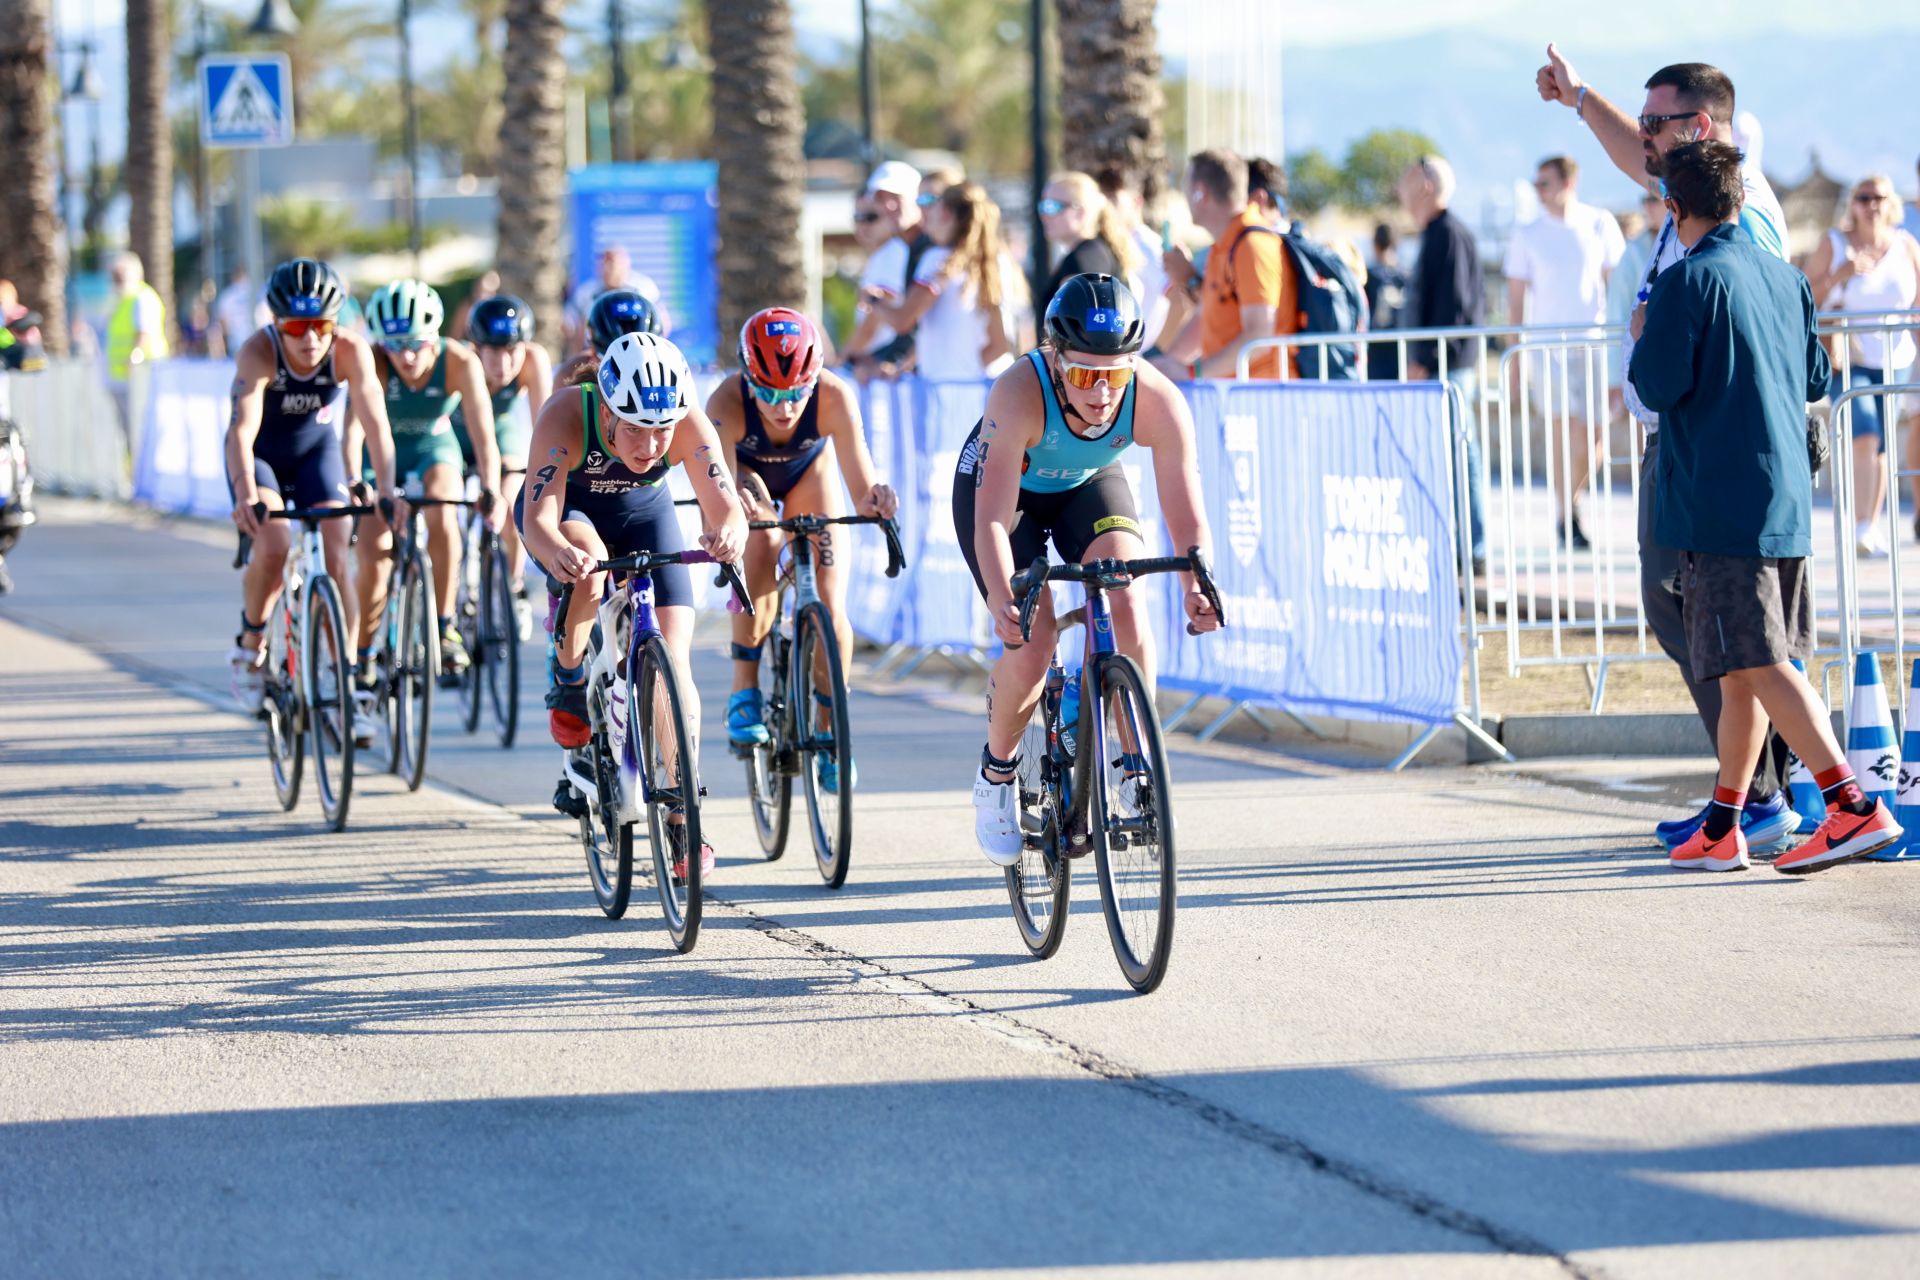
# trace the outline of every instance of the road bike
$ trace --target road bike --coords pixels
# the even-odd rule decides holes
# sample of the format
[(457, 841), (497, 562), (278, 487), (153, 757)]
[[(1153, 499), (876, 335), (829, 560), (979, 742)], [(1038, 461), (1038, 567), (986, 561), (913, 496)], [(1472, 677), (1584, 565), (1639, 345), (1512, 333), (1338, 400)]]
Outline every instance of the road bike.
[(1067, 675), (1056, 653), (1019, 749), (1018, 783), (1024, 846), (1020, 863), (1005, 870), (1007, 890), (1022, 940), (1034, 957), (1049, 958), (1058, 950), (1067, 922), (1072, 861), (1093, 849), (1102, 904), (1115, 957), (1130, 987), (1145, 994), (1160, 985), (1170, 959), (1176, 902), (1175, 834), (1168, 767), (1159, 716), (1142, 674), (1132, 659), (1116, 651), (1107, 593), (1157, 573), (1190, 572), (1224, 628), (1227, 619), (1204, 555), (1196, 546), (1186, 556), (1050, 565), (1043, 556), (1011, 579), (1023, 637), (1030, 638), (1033, 615), (1048, 581), (1080, 582), (1086, 589), (1087, 657), (1079, 675), (1078, 712), (1071, 727), (1064, 723), (1062, 707), (1069, 701)]
[(463, 531), (464, 550), (455, 613), (470, 660), (461, 677), (467, 733), (477, 732), (485, 711), (490, 711), (501, 747), (511, 748), (517, 732), (520, 662), (519, 634), (512, 580), (501, 536), (495, 532), (476, 508), (470, 512)]
[(470, 500), (407, 496), (407, 518), (395, 535), (391, 571), (381, 622), (374, 635), (374, 654), (362, 673), (362, 692), (371, 696), (377, 718), (386, 733), (387, 769), (401, 777), (409, 790), (418, 790), (425, 780), (432, 712), (432, 691), (441, 674), (440, 632), (424, 523), (427, 508), (471, 506)]
[[(769, 862), (783, 856), (789, 825), (793, 778), (802, 778), (817, 866), (826, 887), (837, 889), (845, 883), (851, 850), (854, 782), (844, 667), (830, 613), (817, 588), (814, 539), (833, 525), (878, 524), (886, 535), (888, 550), (887, 578), (898, 577), (904, 566), (904, 555), (894, 521), (876, 516), (829, 517), (801, 514), (782, 520), (752, 521), (751, 529), (777, 529), (791, 535), (792, 564), (777, 585), (779, 602), (766, 644), (772, 647), (771, 659), (760, 666), (761, 695), (769, 741), (732, 749), (745, 760), (750, 807), (761, 846)], [(822, 772), (831, 767), (835, 786), (826, 787)]]
[[(301, 525), (282, 570), (281, 592), (265, 624), (264, 699), (259, 716), (267, 726), (268, 752), (277, 797), (285, 811), (292, 811), (299, 797), (305, 750), (311, 749), (316, 787), (324, 816), (331, 830), (342, 831), (347, 820), (354, 763), (352, 672), (354, 646), (347, 632), (339, 589), (326, 571), (320, 525), (323, 520), (371, 515), (376, 508), (353, 506), (269, 510), (264, 503), (254, 505), (255, 518), (296, 521)], [(252, 539), (242, 534), (233, 567), (242, 569), (251, 557)]]
[[(678, 951), (691, 952), (697, 940), (701, 919), (700, 798), (694, 731), (683, 701), (683, 686), (672, 653), (658, 627), (651, 572), (671, 564), (717, 564), (704, 549), (669, 553), (642, 552), (599, 562), (595, 571), (613, 575), (598, 610), (586, 657), (589, 742), (569, 753), (555, 804), (576, 817), (596, 899), (608, 918), (621, 918), (629, 902), (633, 867), (633, 826), (644, 812), (651, 849), (652, 874), (668, 930)], [(548, 631), (557, 637), (570, 607), (575, 584), (564, 584), (549, 614)], [(721, 563), (719, 580), (732, 587), (736, 604), (750, 613), (753, 606), (734, 567)]]

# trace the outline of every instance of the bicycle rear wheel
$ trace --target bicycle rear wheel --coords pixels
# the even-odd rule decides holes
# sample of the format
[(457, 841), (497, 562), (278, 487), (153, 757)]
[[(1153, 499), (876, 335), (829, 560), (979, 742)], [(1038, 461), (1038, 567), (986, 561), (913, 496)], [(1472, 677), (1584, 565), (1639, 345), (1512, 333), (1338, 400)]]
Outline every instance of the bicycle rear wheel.
[(586, 798), (586, 808), (579, 819), (580, 836), (597, 902), (608, 918), (622, 918), (629, 904), (633, 865), (633, 823), (619, 820), (618, 765), (612, 753), (607, 732), (607, 712), (601, 692), (589, 692), (599, 709), (589, 716), (594, 729), (585, 752), (594, 786)]
[(1175, 856), (1168, 769), (1158, 718), (1138, 667), (1125, 655), (1111, 654), (1098, 658), (1098, 707), (1090, 725), (1092, 740), (1082, 739), (1080, 751), (1090, 751), (1088, 775), (1092, 802), (1092, 830), (1102, 902), (1115, 955), (1125, 978), (1137, 992), (1151, 992), (1163, 980), (1171, 952), (1175, 907)]
[(307, 714), (316, 785), (324, 816), (333, 831), (342, 831), (346, 822), (351, 790), (355, 744), (353, 733), (354, 698), (351, 677), (353, 642), (346, 634), (344, 614), (335, 584), (323, 574), (310, 581), (305, 621), (307, 633), (304, 649), (307, 684)]
[(396, 670), (397, 732), (399, 743), (399, 772), (409, 790), (418, 790), (424, 780), (427, 762), (433, 691), (440, 665), (437, 621), (425, 557), (416, 549), (407, 558), (401, 570), (401, 622)]
[(786, 711), (788, 668), (785, 661), (790, 642), (781, 637), (777, 628), (767, 639), (774, 652), (761, 661), (759, 682), (763, 701), (763, 720), (769, 731), (769, 740), (752, 748), (743, 755), (746, 769), (748, 797), (757, 837), (768, 862), (782, 858), (789, 828), (792, 794), (792, 773), (789, 765), (794, 754), (788, 731)]
[(266, 724), (269, 760), (277, 798), (285, 811), (291, 811), (297, 803), (303, 771), (304, 741), (303, 703), (294, 676), (290, 674), (291, 617), (284, 591), (267, 621), (264, 664), (265, 692), (262, 713)]
[(635, 719), (628, 736), (640, 744), (639, 761), (656, 887), (670, 935), (680, 953), (690, 952), (696, 944), (702, 915), (702, 884), (699, 786), (689, 730), (672, 657), (663, 639), (656, 635), (645, 639), (628, 705)]
[(1024, 845), (1020, 862), (1004, 871), (1012, 911), (1024, 944), (1036, 958), (1045, 959), (1056, 953), (1063, 938), (1069, 910), (1071, 863), (1066, 855), (1061, 797), (1056, 771), (1059, 765), (1048, 756), (1047, 700), (1044, 696), (1036, 705), (1021, 741), (1018, 776)]
[(482, 561), (479, 621), (479, 643), (474, 650), (476, 663), (483, 670), (488, 699), (501, 746), (511, 748), (517, 732), (520, 650), (511, 584), (505, 555), (497, 540), (490, 540), (490, 554)]
[(483, 527), (476, 532), (475, 525), (479, 518), (477, 513), (469, 517), (465, 533), (454, 617), (463, 637), (470, 659), (467, 667), (461, 674), (464, 730), (469, 733), (477, 732), (486, 698), (483, 683), (486, 588), (485, 564), (490, 544)]
[(851, 849), (853, 777), (846, 686), (831, 617), (823, 603), (808, 603), (797, 615), (792, 680), (797, 743), (797, 760), (808, 810), (817, 867), (827, 887), (838, 889), (846, 879)]

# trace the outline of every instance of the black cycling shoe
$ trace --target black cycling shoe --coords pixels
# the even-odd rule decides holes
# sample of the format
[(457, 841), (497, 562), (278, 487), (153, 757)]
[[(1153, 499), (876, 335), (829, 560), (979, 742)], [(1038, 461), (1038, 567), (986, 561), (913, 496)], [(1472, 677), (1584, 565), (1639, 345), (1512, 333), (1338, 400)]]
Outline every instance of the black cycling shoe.
[(577, 819), (586, 818), (589, 812), (587, 801), (573, 786), (569, 779), (563, 776), (558, 782), (552, 801), (553, 807), (562, 814)]

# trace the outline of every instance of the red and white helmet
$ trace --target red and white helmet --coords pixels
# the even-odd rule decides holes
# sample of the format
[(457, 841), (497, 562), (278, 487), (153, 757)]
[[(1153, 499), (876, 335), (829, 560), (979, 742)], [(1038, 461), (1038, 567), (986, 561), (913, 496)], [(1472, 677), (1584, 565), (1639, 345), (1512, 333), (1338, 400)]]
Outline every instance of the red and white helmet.
[(817, 379), (824, 364), (825, 345), (816, 324), (800, 311), (784, 307), (764, 309), (750, 317), (741, 331), (739, 354), (747, 378), (757, 385), (776, 390), (789, 390), (805, 386)]

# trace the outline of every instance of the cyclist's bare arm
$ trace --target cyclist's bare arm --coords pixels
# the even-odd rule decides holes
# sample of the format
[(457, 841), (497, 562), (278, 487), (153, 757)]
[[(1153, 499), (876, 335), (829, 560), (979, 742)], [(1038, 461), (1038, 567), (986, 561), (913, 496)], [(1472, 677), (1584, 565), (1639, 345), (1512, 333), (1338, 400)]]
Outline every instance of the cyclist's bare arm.
[(855, 391), (844, 380), (824, 371), (815, 394), (820, 397), (818, 416), (821, 434), (832, 442), (846, 484), (859, 514), (890, 517), (897, 511), (898, 499), (893, 489), (879, 480), (869, 451)]
[(1030, 363), (1021, 361), (999, 377), (989, 393), (975, 463), (975, 549), (988, 592), (990, 610), (996, 629), (1006, 641), (1009, 622), (1013, 633), (1011, 643), (1019, 643), (1018, 608), (1011, 596), (1010, 579), (1018, 567), (1013, 562), (1010, 533), (1015, 520), (1025, 453), (1042, 439), (1045, 421), (1043, 393)]
[(234, 522), (241, 532), (249, 536), (257, 536), (260, 526), (251, 508), (260, 500), (254, 476), (255, 443), (261, 426), (265, 391), (274, 372), (271, 341), (263, 330), (256, 333), (243, 344), (236, 360), (235, 377), (230, 387), (231, 407), (225, 446), (228, 471), (235, 495)]
[(550, 399), (537, 418), (530, 442), (523, 519), (523, 544), (534, 559), (562, 582), (575, 582), (592, 571), (594, 559), (567, 539), (561, 528), (569, 470), (583, 455), (584, 436), (579, 397), (567, 395)]
[(1548, 44), (1547, 63), (1536, 72), (1536, 87), (1543, 101), (1578, 109), (1581, 118), (1618, 168), (1640, 187), (1647, 187), (1648, 179), (1637, 120), (1586, 83), (1553, 44)]
[[(1183, 554), (1194, 546), (1209, 554), (1212, 544), (1199, 481), (1192, 417), (1185, 397), (1157, 369), (1142, 367), (1136, 396), (1135, 439), (1152, 452), (1156, 490), (1163, 516), (1176, 551)], [(1203, 630), (1212, 628), (1195, 615), (1195, 602), (1202, 600), (1192, 573), (1183, 571), (1180, 576), (1188, 604), (1189, 619)]]
[(519, 376), (519, 384), (527, 394), (529, 413), (536, 419), (553, 393), (553, 367), (551, 358), (543, 345), (536, 343), (527, 343), (527, 356)]
[[(395, 488), (393, 439), (386, 408), (385, 391), (376, 374), (372, 352), (365, 340), (355, 334), (336, 331), (336, 369), (347, 386), (354, 417), (365, 434), (365, 445), (376, 479), (377, 492), (391, 495)], [(349, 476), (358, 473), (357, 459), (350, 458)]]
[(725, 450), (712, 422), (700, 408), (694, 406), (674, 429), (674, 438), (668, 449), (668, 462), (685, 466), (707, 528), (701, 537), (701, 545), (720, 562), (738, 562), (748, 534), (747, 519), (725, 461)]
[(500, 487), (500, 462), (490, 397), (487, 391), (483, 366), (469, 347), (450, 339), (446, 344), (441, 358), (449, 361), (447, 386), (461, 396), (461, 420), (472, 448), (476, 470), (481, 479), (483, 491), (497, 495)]

